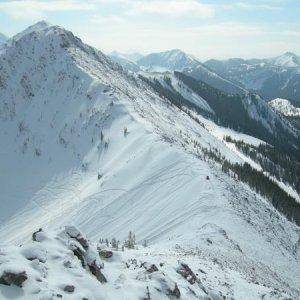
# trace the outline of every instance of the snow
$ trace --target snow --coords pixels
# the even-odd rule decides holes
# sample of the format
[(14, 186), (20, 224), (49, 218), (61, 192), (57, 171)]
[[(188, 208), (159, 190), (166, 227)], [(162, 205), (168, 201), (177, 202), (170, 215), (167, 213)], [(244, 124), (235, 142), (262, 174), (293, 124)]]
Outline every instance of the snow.
[[(222, 173), (219, 166), (203, 158), (194, 141), (206, 149), (215, 148), (230, 161), (243, 163), (244, 157), (225, 144), (221, 137), (228, 134), (255, 144), (262, 141), (217, 126), (200, 116), (198, 122), (157, 95), (142, 82), (121, 69), (100, 52), (83, 44), (70, 33), (56, 26), (39, 27), (30, 34), (21, 34), (18, 42), (8, 46), (0, 56), (0, 64), (6, 88), (0, 90), (0, 106), (1, 138), (0, 183), (2, 208), (0, 214), (0, 243), (5, 254), (1, 268), (25, 268), (30, 277), (22, 290), (22, 297), (26, 299), (36, 290), (45, 296), (62, 289), (62, 285), (72, 284), (76, 287), (73, 295), (64, 294), (65, 298), (114, 299), (138, 299), (145, 296), (147, 285), (156, 299), (168, 299), (154, 288), (164, 290), (176, 281), (184, 299), (192, 299), (191, 288), (203, 297), (203, 289), (191, 286), (176, 271), (178, 259), (183, 260), (196, 272), (203, 268), (207, 275), (200, 275), (204, 286), (212, 293), (221, 293), (236, 298), (248, 294), (259, 300), (263, 292), (271, 298), (284, 298), (286, 293), (295, 298), (299, 297), (299, 251), (296, 246), (299, 238), (297, 226), (285, 219), (264, 199), (244, 184)], [(100, 238), (126, 238), (130, 229), (136, 234), (140, 249), (116, 253), (111, 262), (104, 262), (103, 274), (108, 278), (108, 285), (102, 285), (84, 269), (68, 249), (70, 236), (78, 236), (78, 231), (71, 227), (67, 228), (69, 236), (59, 234), (60, 227), (75, 225), (87, 235), (93, 246), (90, 258), (95, 257), (96, 244)], [(123, 263), (134, 259), (155, 263), (166, 262), (158, 274), (150, 276), (132, 264), (126, 270)], [(32, 233), (42, 227), (46, 233), (37, 233), (40, 249), (30, 240)], [(20, 288), (0, 286), (1, 294), (18, 293)], [(26, 259), (30, 253), (44, 259), (46, 249), (46, 263)], [(67, 257), (73, 267), (71, 271), (61, 266)], [(42, 277), (46, 269), (48, 273), (46, 281), (36, 282), (35, 278)], [(204, 99), (192, 95), (191, 99), (205, 105)], [(144, 249), (140, 245), (145, 239), (150, 246)], [(273, 297), (274, 289), (285, 289), (277, 295)], [(128, 133), (123, 133), (126, 126)], [(21, 243), (26, 246), (17, 247)]]
[(148, 69), (150, 68), (150, 71), (157, 71), (161, 72), (168, 71), (172, 71), (176, 70), (181, 71), (185, 69), (190, 67), (199, 65), (201, 63), (197, 59), (190, 55), (178, 49), (174, 49), (168, 51), (156, 53), (152, 53), (141, 58), (137, 62), (139, 66)]
[[(283, 289), (275, 289), (269, 285), (268, 278), (259, 278), (260, 267), (253, 269), (252, 279), (246, 278), (219, 259), (207, 259), (205, 252), (188, 251), (178, 246), (171, 250), (167, 251), (160, 245), (145, 247), (139, 245), (132, 249), (120, 249), (108, 248), (113, 254), (112, 259), (102, 261), (101, 271), (108, 282), (100, 284), (87, 267), (83, 267), (70, 246), (74, 240), (65, 235), (65, 229), (61, 228), (56, 231), (43, 232), (48, 238), (42, 242), (36, 242), (28, 241), (25, 245), (2, 247), (0, 276), (5, 271), (11, 270), (13, 272), (25, 271), (27, 278), (22, 287), (0, 285), (0, 295), (10, 298), (14, 295), (26, 299), (55, 299), (61, 296), (65, 299), (141, 299), (150, 294), (152, 299), (169, 299), (168, 295), (177, 287), (181, 299), (197, 299), (208, 296), (214, 299), (221, 299), (225, 297), (230, 297), (246, 299), (258, 299), (265, 295), (266, 299), (282, 299), (292, 296)], [(45, 261), (29, 260), (23, 254), (23, 247), (33, 249), (37, 247), (44, 250), (46, 257)], [(202, 239), (208, 248), (218, 242), (212, 235), (211, 230), (215, 231), (215, 228), (208, 227)], [(184, 278), (178, 271), (182, 263), (187, 265), (193, 273), (196, 282), (189, 282), (191, 277)], [(96, 254), (99, 249), (107, 248), (107, 246), (88, 241), (89, 251)], [(218, 230), (220, 237), (230, 240), (226, 232)], [(74, 292), (65, 291), (65, 286), (74, 286)], [(150, 271), (149, 266), (156, 266)], [(209, 244), (207, 236), (212, 239)], [(278, 280), (275, 276), (273, 284)], [(240, 251), (233, 248), (232, 252)], [(100, 262), (99, 258), (94, 259)]]
[(300, 56), (299, 58), (296, 54), (289, 52), (287, 52), (282, 55), (272, 59), (271, 60), (272, 63), (277, 66), (288, 67), (299, 67), (300, 65)]
[(294, 106), (286, 99), (277, 98), (273, 100), (272, 100), (269, 102), (268, 103), (274, 110), (284, 115), (285, 116), (300, 117), (300, 108), (298, 108)]

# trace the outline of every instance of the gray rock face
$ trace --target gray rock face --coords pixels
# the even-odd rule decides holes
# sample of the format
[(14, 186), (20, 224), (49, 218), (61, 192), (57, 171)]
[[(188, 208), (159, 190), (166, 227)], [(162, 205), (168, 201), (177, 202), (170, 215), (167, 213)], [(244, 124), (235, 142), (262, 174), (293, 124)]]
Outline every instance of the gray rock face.
[(180, 263), (180, 265), (177, 270), (178, 275), (179, 274), (186, 279), (189, 283), (193, 285), (196, 282), (200, 280), (197, 277), (187, 264), (183, 263)]
[(99, 255), (102, 259), (103, 258), (107, 259), (112, 257), (113, 256), (113, 252), (108, 250), (99, 250)]
[(75, 289), (76, 288), (72, 285), (67, 285), (64, 287), (64, 291), (69, 293), (73, 293)]
[(15, 273), (7, 271), (4, 271), (0, 278), (0, 284), (9, 285), (15, 285), (19, 287), (22, 287), (24, 282), (28, 279), (27, 275), (25, 271), (19, 273)]

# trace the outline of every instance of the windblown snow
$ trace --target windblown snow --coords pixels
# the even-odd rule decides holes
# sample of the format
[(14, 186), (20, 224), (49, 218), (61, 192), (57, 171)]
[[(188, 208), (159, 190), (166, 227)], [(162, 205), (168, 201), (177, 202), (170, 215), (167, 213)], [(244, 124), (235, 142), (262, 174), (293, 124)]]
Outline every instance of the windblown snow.
[[(5, 298), (15, 297), (35, 299), (54, 298), (60, 293), (66, 299), (159, 299), (178, 296), (177, 286), (182, 299), (218, 299), (225, 297), (239, 299), (296, 299), (300, 297), (300, 271), (299, 228), (279, 214), (267, 201), (246, 185), (223, 173), (219, 166), (201, 155), (200, 146), (207, 149), (215, 148), (231, 162), (243, 162), (241, 156), (230, 148), (218, 135), (218, 128), (212, 129), (206, 121), (195, 120), (160, 97), (134, 75), (129, 74), (99, 51), (84, 44), (70, 32), (58, 27), (43, 23), (17, 36), (4, 46), (0, 54), (0, 106), (1, 138), (0, 183), (1, 195), (0, 228), (0, 278), (6, 272), (26, 273), (27, 278), (22, 287), (0, 285), (0, 295)], [(61, 228), (70, 224), (75, 225), (88, 237), (95, 262), (108, 281), (99, 283), (88, 263), (83, 267), (70, 244), (76, 244), (89, 259), (86, 251)], [(113, 259), (102, 266), (96, 246), (100, 238), (124, 240), (130, 230), (136, 234), (137, 249), (114, 250)], [(198, 279), (194, 286), (178, 272), (178, 267), (186, 270), (178, 260), (189, 266)], [(30, 241), (32, 233), (41, 227), (46, 232), (44, 241)], [(148, 273), (146, 265), (156, 264), (158, 270)], [(38, 252), (37, 256), (47, 253), (46, 260), (26, 255)], [(193, 98), (206, 106), (204, 99)], [(260, 142), (250, 137), (244, 137), (255, 143)], [(22, 247), (13, 246), (24, 242)], [(146, 239), (147, 247), (141, 245)]]

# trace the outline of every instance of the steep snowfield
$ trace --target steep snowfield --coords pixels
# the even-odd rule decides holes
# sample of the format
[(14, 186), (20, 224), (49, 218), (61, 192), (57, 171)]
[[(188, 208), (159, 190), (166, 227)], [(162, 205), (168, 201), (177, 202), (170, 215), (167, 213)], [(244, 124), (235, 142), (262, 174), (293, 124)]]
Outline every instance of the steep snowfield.
[(298, 108), (292, 105), (289, 100), (278, 98), (267, 103), (276, 111), (277, 111), (285, 116), (300, 117), (300, 108)]
[[(200, 147), (215, 148), (230, 161), (243, 162), (242, 158), (209, 130), (201, 120), (196, 121), (155, 94), (146, 84), (125, 72), (100, 52), (83, 44), (80, 40), (64, 29), (49, 25), (36, 28), (11, 40), (11, 44), (6, 46), (0, 55), (0, 106), (1, 138), (0, 182), (1, 198), (0, 223), (0, 244), (23, 242), (30, 239), (32, 232), (41, 227), (52, 230), (67, 224), (76, 224), (95, 243), (102, 237), (125, 239), (130, 229), (135, 233), (138, 241), (148, 240), (149, 249), (130, 252), (120, 255), (120, 262), (115, 264), (115, 270), (120, 270), (121, 261), (131, 258), (165, 260), (171, 266), (167, 273), (176, 282), (181, 283), (173, 273), (177, 260), (184, 258), (196, 270), (204, 268), (207, 278), (207, 286), (237, 299), (259, 299), (265, 293), (267, 299), (283, 299), (285, 293), (296, 299), (300, 296), (299, 229), (282, 216), (265, 200), (245, 185), (222, 173), (219, 166), (202, 156)], [(139, 291), (136, 272), (125, 271), (123, 289), (113, 282), (118, 278), (114, 275), (109, 276), (108, 289), (115, 291), (108, 295), (113, 299), (127, 298), (138, 299)], [(45, 281), (51, 286), (57, 287), (54, 271)], [(103, 293), (92, 283), (87, 284), (95, 293), (90, 299)], [(125, 294), (127, 288), (137, 292), (131, 297)], [(186, 299), (191, 299), (191, 294), (184, 293)]]

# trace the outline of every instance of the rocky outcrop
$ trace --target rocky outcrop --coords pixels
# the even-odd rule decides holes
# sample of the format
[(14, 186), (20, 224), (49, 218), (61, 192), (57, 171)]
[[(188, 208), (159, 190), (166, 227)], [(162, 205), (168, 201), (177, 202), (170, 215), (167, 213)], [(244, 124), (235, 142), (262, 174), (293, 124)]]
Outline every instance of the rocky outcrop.
[(14, 285), (15, 285), (19, 287), (22, 287), (24, 282), (28, 279), (28, 277), (25, 271), (21, 272), (18, 272), (4, 271), (2, 275), (0, 277), (0, 284), (9, 285), (7, 286)]
[(195, 283), (199, 281), (199, 279), (197, 277), (187, 264), (181, 262), (178, 268), (177, 269), (177, 273), (179, 274), (186, 279), (189, 283), (193, 285)]

